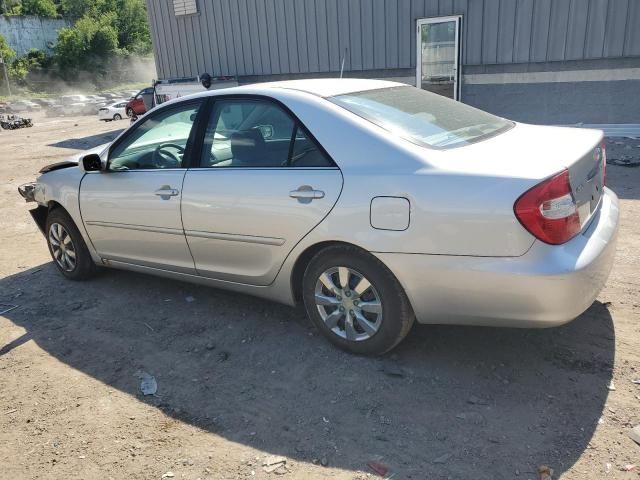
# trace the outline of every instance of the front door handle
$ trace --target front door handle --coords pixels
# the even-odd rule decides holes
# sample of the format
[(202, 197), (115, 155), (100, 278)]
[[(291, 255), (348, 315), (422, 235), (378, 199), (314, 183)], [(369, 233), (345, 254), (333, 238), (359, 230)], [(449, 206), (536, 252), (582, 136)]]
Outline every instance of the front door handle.
[(289, 191), (289, 196), (292, 198), (296, 198), (301, 203), (309, 203), (315, 199), (322, 199), (325, 195), (324, 191), (316, 190), (312, 187), (308, 185), (302, 185), (297, 190)]
[(155, 195), (160, 196), (163, 200), (167, 200), (171, 198), (170, 197), (179, 195), (179, 190), (171, 188), (169, 185), (163, 185), (162, 187), (154, 192)]

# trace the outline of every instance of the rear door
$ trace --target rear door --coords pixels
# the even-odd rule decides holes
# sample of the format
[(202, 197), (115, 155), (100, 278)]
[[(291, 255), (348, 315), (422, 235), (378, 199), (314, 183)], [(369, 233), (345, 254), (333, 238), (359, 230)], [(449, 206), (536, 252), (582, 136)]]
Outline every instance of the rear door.
[(270, 99), (246, 97), (217, 98), (209, 114), (208, 126), (203, 134), (203, 145), (199, 168), (190, 169), (185, 176), (182, 201), (182, 216), (185, 232), (198, 274), (212, 278), (256, 285), (266, 285), (272, 282), (289, 252), (309, 232), (324, 219), (338, 199), (342, 186), (342, 175), (329, 156), (290, 112)]

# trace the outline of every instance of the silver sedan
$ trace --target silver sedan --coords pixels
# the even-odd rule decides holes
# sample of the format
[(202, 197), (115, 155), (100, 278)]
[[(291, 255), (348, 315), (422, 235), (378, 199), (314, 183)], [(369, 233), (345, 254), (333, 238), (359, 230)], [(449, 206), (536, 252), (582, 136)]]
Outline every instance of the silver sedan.
[(261, 84), (207, 92), (174, 100), (155, 108), (108, 145), (44, 169), (35, 183), (20, 186), (21, 195), (38, 205), (30, 211), (44, 233), (55, 264), (64, 276), (74, 281), (90, 277), (99, 266), (125, 269), (234, 290), (289, 304), (303, 303), (311, 320), (337, 346), (356, 353), (381, 354), (395, 347), (409, 332), (415, 319), (421, 323), (524, 326), (555, 326), (574, 319), (591, 305), (607, 279), (613, 261), (618, 225), (618, 200), (605, 185), (605, 154), (600, 131), (519, 124), (409, 86), (385, 81), (322, 79)]

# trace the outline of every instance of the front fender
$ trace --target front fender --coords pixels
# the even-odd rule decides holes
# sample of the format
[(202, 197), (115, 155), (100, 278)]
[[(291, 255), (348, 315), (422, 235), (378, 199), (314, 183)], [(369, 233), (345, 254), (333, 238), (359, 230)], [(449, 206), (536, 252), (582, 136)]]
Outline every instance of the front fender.
[[(50, 171), (40, 176), (37, 180), (34, 194), (34, 198), (40, 207), (33, 210), (32, 216), (42, 231), (46, 222), (46, 216), (41, 220), (43, 212), (42, 208), (46, 209), (47, 215), (50, 209), (63, 207), (75, 223), (85, 242), (94, 261), (102, 262), (93, 246), (84, 225), (81, 214), (79, 200), (79, 192), (82, 179), (85, 174), (79, 167), (70, 167), (62, 169)], [(42, 227), (39, 222), (43, 223)]]

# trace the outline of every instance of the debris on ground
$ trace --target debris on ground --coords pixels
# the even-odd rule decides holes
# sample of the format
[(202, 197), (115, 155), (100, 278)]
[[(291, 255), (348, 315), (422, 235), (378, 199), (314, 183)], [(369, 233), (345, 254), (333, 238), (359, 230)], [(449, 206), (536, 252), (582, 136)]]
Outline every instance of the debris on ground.
[(402, 368), (392, 364), (389, 364), (384, 366), (381, 370), (381, 372), (390, 377), (395, 378), (403, 378), (405, 377), (405, 373)]
[(18, 305), (6, 304), (1, 304), (0, 302), (0, 308), (2, 308), (1, 312), (0, 310), (0, 315), (6, 314), (7, 313), (19, 307)]
[(609, 391), (615, 391), (616, 389), (615, 385), (613, 380), (611, 380), (607, 387)]
[(456, 418), (462, 420), (466, 420), (470, 421), (475, 424), (480, 424), (484, 423), (484, 416), (481, 414), (477, 412), (464, 412), (456, 415)]
[(153, 395), (157, 392), (158, 386), (155, 377), (143, 371), (140, 371), (135, 375), (141, 380), (140, 385), (140, 389), (143, 395)]
[(435, 464), (443, 464), (447, 462), (451, 457), (452, 455), (448, 453), (435, 458), (432, 462)]
[(185, 299), (185, 300), (187, 303), (191, 303), (195, 301), (195, 298), (192, 296), (187, 296)]
[(640, 379), (636, 379), (632, 380), (633, 385), (634, 384), (636, 384), (640, 385)]
[(639, 445), (640, 445), (640, 425), (638, 425), (632, 429), (629, 433), (629, 437), (633, 440)]
[(285, 457), (272, 455), (267, 457), (263, 460), (263, 469), (266, 473), (270, 473), (283, 474), (288, 472), (286, 464), (287, 461)]
[(223, 351), (218, 354), (218, 362), (223, 362), (229, 359), (229, 354), (228, 353)]
[(488, 405), (488, 401), (485, 400), (475, 396), (471, 396), (467, 401), (467, 403), (476, 405), (480, 405), (485, 406), (483, 405)]
[(636, 465), (630, 464), (623, 466), (622, 470), (628, 472), (633, 471), (636, 469)]
[(175, 474), (173, 472), (169, 471), (167, 472), (161, 476), (162, 479), (167, 478), (174, 478), (175, 476)]
[(552, 480), (553, 472), (554, 474), (553, 469), (548, 466), (544, 465), (542, 465), (538, 467), (538, 480)]
[(382, 463), (375, 461), (371, 461), (367, 463), (368, 467), (379, 476), (384, 477), (386, 476), (388, 472), (388, 468), (384, 465)]

